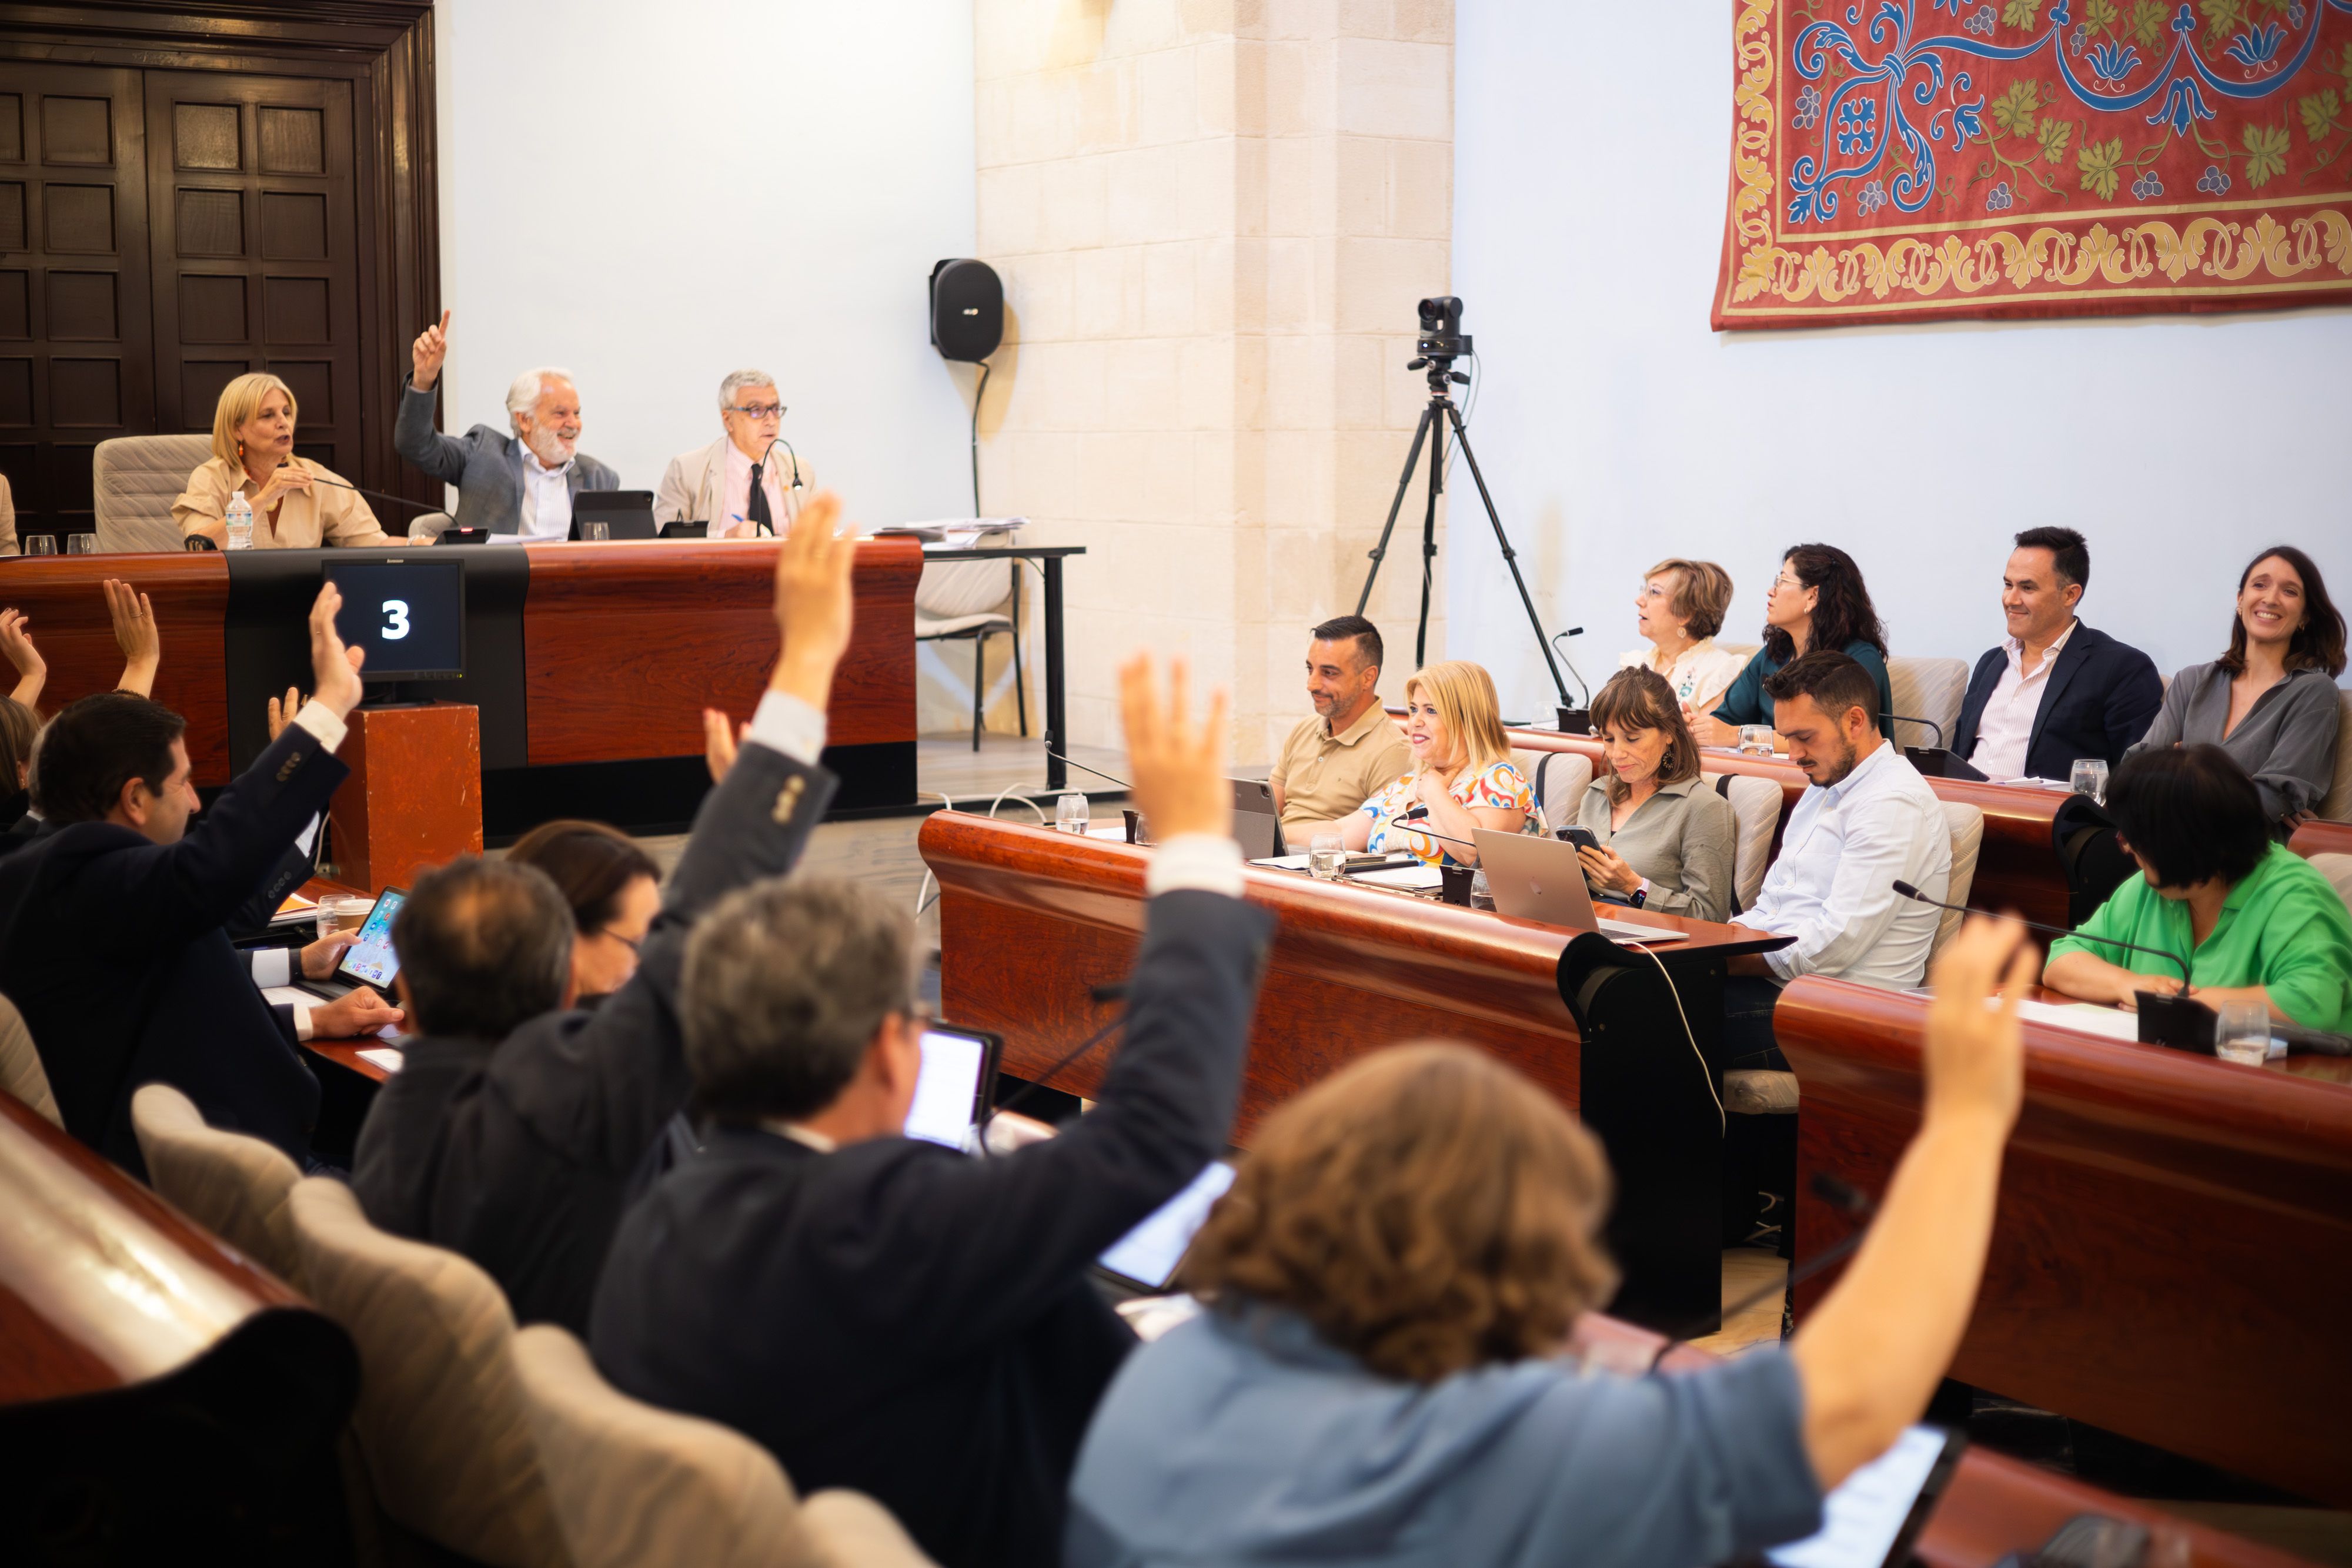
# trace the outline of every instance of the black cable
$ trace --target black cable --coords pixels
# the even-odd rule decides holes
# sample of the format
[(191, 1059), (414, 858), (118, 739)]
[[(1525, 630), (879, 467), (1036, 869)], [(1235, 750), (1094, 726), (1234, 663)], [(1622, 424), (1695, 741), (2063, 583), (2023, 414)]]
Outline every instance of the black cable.
[(978, 446), (978, 434), (982, 403), (992, 370), (991, 366), (984, 361), (980, 362), (980, 375), (973, 403), (971, 443), (973, 507), (973, 515), (976, 519), (982, 516)]

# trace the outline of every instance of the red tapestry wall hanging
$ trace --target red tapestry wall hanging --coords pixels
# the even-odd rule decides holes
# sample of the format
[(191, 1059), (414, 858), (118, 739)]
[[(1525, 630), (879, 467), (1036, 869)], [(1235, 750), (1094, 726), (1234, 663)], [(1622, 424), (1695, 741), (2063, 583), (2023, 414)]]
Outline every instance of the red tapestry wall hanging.
[(2352, 0), (1736, 0), (1737, 106), (1729, 208), (1714, 326), (1733, 329), (1977, 317), (2029, 317), (2254, 308), (2352, 299)]

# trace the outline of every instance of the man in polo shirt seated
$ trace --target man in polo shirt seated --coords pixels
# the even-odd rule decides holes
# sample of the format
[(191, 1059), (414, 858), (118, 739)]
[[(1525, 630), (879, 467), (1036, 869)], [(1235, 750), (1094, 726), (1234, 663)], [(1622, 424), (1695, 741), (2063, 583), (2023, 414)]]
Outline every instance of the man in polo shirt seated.
[(1385, 654), (1381, 634), (1370, 621), (1347, 614), (1315, 626), (1307, 660), (1307, 691), (1318, 716), (1301, 721), (1286, 738), (1269, 779), (1286, 843), (1304, 847), (1317, 831), (1338, 831), (1337, 821), (1358, 810), (1369, 798), (1412, 769), (1412, 754), (1400, 727), (1385, 713), (1376, 689)]

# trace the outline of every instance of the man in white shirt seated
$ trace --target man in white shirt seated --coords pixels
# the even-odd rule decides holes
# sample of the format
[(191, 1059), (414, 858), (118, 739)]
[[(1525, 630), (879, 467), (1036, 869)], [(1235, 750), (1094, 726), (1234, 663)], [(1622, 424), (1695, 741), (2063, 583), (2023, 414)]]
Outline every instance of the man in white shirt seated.
[(1796, 805), (1755, 904), (1733, 922), (1796, 939), (1792, 946), (1762, 956), (1733, 959), (1726, 988), (1725, 1057), (1727, 1067), (1787, 1069), (1771, 1034), (1770, 1013), (1781, 986), (1801, 975), (1816, 974), (1892, 988), (1914, 988), (1923, 980), (1940, 912), (1894, 893), (1893, 883), (1905, 880), (1933, 900), (1947, 897), (1951, 868), (1950, 835), (1941, 804), (1915, 767), (1877, 730), (1875, 683), (1861, 664), (1840, 652), (1816, 649), (1767, 678), (1764, 688), (1774, 703), (1775, 727), (1812, 785)]
[(672, 458), (665, 473), (654, 503), (657, 522), (707, 521), (709, 538), (778, 533), (798, 513), (803, 497), (812, 494), (813, 472), (779, 435), (785, 411), (772, 378), (760, 370), (739, 370), (721, 382), (718, 397), (724, 434), (709, 445)]

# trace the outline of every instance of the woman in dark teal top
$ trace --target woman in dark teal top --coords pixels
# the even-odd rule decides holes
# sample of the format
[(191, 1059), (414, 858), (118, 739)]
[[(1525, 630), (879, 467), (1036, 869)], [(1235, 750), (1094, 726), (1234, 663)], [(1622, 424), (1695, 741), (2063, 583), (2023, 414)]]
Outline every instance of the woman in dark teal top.
[(1824, 544), (1801, 544), (1788, 551), (1767, 601), (1767, 622), (1763, 645), (1735, 680), (1711, 716), (1692, 716), (1694, 736), (1701, 746), (1737, 746), (1739, 726), (1773, 724), (1773, 705), (1762, 689), (1764, 680), (1812, 647), (1838, 649), (1863, 664), (1872, 676), (1879, 695), (1881, 734), (1892, 735), (1893, 699), (1885, 662), (1885, 638), (1859, 568), (1844, 551)]

